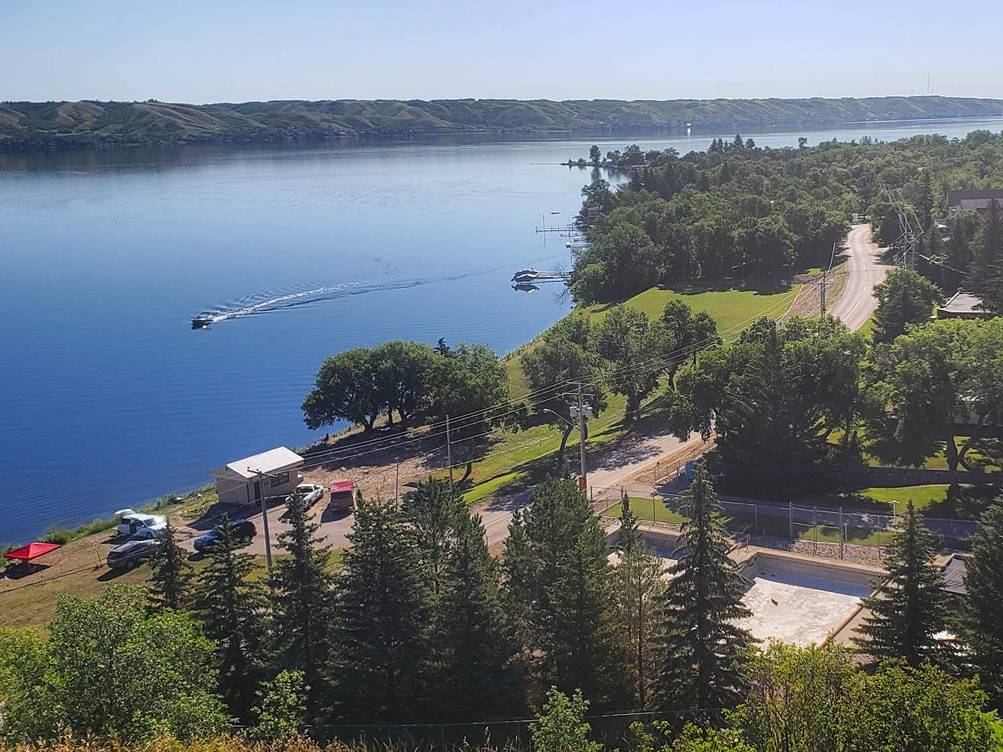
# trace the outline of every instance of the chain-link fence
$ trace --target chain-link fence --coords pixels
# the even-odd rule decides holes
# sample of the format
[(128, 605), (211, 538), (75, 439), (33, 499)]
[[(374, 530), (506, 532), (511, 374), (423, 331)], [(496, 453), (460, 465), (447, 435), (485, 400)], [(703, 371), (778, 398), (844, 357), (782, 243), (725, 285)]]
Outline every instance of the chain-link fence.
[[(531, 731), (536, 719), (518, 719), (459, 723), (419, 724), (319, 725), (309, 727), (305, 730), (310, 737), (322, 744), (338, 740), (344, 743), (363, 743), (368, 747), (378, 747), (391, 752), (396, 749), (407, 750), (430, 748), (443, 750), (456, 749), (470, 750), (488, 748), (514, 750), (531, 750)], [(590, 738), (600, 742), (607, 749), (622, 749), (636, 746), (637, 738), (631, 728), (634, 723), (641, 723), (650, 732), (654, 721), (667, 721), (672, 727), (679, 728), (690, 714), (653, 711), (632, 712), (590, 716), (586, 718), (591, 727)], [(699, 713), (700, 721), (722, 723), (722, 710), (709, 709)]]
[[(868, 546), (882, 549), (887, 546), (898, 525), (899, 515), (868, 509), (818, 506), (794, 502), (782, 503), (724, 497), (719, 498), (728, 518), (728, 528), (737, 536), (747, 536), (747, 540), (768, 545), (773, 541), (785, 541), (790, 545), (798, 542), (800, 551), (831, 557), (843, 558), (846, 546)], [(658, 484), (635, 482), (621, 486), (590, 489), (593, 507), (597, 513), (609, 516), (619, 516), (623, 494), (629, 496), (632, 513), (642, 522), (676, 529), (686, 520), (681, 510), (685, 479), (673, 477)], [(922, 521), (930, 531), (938, 548), (967, 549), (977, 528), (977, 521), (926, 517)]]

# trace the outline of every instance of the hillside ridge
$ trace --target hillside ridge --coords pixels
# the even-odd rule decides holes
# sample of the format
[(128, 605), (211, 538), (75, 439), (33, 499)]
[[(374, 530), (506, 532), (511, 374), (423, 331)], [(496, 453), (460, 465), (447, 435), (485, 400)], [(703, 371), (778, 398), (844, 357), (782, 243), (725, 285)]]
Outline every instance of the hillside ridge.
[(781, 128), (812, 128), (861, 122), (994, 117), (1003, 116), (1003, 99), (928, 96), (901, 97), (780, 99), (580, 100), (565, 101), (490, 99), (415, 100), (291, 100), (197, 105), (149, 100), (142, 102), (0, 102), (0, 152), (185, 143), (259, 143), (290, 141), (321, 141), (352, 138), (374, 139), (457, 134), (555, 134), (612, 135), (651, 132), (684, 132), (688, 124), (697, 132), (722, 133)]

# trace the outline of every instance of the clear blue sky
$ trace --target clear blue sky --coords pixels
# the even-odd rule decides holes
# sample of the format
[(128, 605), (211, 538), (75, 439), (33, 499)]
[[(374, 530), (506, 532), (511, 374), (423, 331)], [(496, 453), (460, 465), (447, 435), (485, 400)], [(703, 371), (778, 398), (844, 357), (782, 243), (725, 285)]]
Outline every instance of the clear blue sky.
[(198, 103), (279, 99), (396, 98), (640, 99), (881, 96), (920, 94), (932, 94), (1003, 98), (1003, 77), (999, 73), (1003, 4), (981, 0), (954, 4), (942, 1), (755, 2), (672, 0), (461, 0), (273, 0), (159, 0), (0, 0), (0, 100), (158, 100)]

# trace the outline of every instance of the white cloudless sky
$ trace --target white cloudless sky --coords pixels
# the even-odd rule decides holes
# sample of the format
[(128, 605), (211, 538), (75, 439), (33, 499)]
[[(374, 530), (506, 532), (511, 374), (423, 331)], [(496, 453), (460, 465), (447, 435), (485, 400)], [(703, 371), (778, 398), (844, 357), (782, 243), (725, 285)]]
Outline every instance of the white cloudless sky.
[(1002, 98), (1003, 3), (978, 0), (966, 3), (847, 0), (843, 2), (620, 0), (425, 0), (289, 0), (285, 2), (197, 0), (0, 0), (0, 100), (146, 100), (199, 103), (284, 99), (366, 99), (503, 98), (526, 99), (666, 99), (850, 97), (938, 94), (948, 96)]

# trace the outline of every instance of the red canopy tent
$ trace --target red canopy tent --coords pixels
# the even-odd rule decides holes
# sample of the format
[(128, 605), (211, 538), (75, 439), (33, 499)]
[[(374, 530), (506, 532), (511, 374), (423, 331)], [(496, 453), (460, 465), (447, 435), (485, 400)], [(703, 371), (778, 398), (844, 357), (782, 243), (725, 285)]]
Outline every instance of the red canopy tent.
[(61, 547), (61, 544), (37, 542), (37, 541), (4, 554), (4, 558), (14, 561), (25, 563), (51, 552)]

